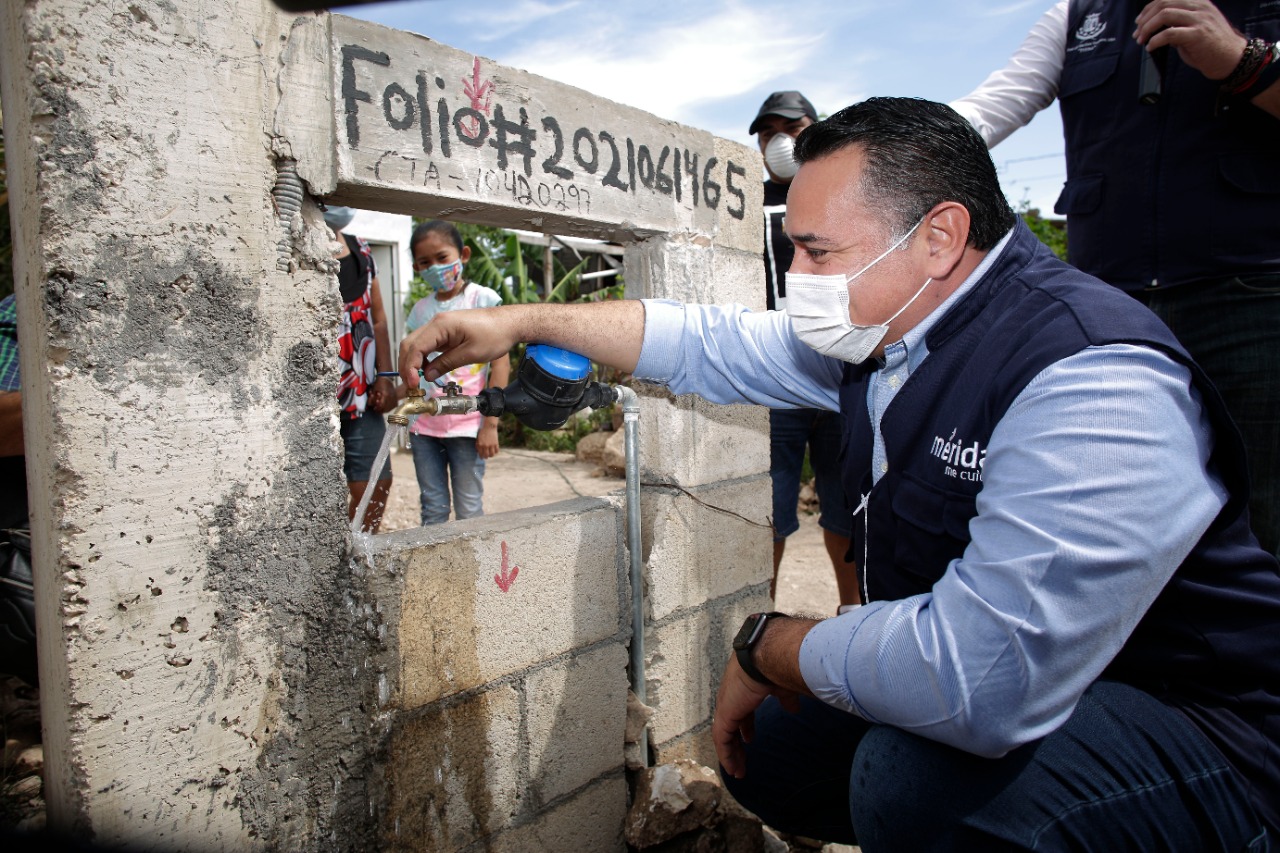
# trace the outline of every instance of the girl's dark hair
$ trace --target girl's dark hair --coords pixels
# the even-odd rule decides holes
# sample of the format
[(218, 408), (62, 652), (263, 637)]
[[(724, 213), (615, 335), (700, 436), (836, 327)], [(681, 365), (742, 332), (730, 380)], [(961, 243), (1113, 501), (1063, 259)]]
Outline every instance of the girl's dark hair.
[(1001, 189), (998, 177), (983, 139), (966, 120), (947, 105), (920, 99), (878, 97), (854, 104), (805, 129), (796, 140), (795, 157), (800, 164), (817, 159), (850, 145), (860, 145), (866, 157), (860, 188), (866, 200), (877, 206), (895, 233), (903, 233), (937, 204), (950, 200), (966, 207), (971, 219), (968, 243), (980, 251), (992, 248), (1018, 221)]
[(455, 225), (447, 221), (441, 220), (432, 220), (416, 226), (412, 233), (410, 245), (411, 254), (419, 242), (425, 239), (430, 234), (434, 233), (442, 235), (454, 244), (460, 255), (464, 247), (463, 238)]

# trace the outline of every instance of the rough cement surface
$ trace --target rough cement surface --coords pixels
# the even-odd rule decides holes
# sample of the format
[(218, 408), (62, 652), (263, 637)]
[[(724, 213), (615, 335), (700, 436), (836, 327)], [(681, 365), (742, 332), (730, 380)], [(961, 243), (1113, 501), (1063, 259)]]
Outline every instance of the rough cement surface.
[[(621, 589), (617, 509), (599, 499), (579, 499), (537, 515), (491, 516), (454, 523), (453, 537), (410, 552), (404, 564), (398, 627), (398, 679), (393, 679), (401, 707), (413, 708), (452, 693), (473, 688), (532, 665), (629, 632)], [(505, 590), (498, 578), (510, 579)], [(441, 535), (440, 531), (424, 531), (424, 535)]]
[(52, 462), (33, 481), (41, 625), (62, 627), (62, 643), (42, 641), (48, 737), (47, 791), (55, 824), (101, 841), (181, 847), (296, 847), (319, 837), (338, 848), (355, 843), (371, 824), (362, 790), (367, 719), (359, 711), (373, 676), (359, 676), (366, 656), (357, 586), (346, 564), (345, 501), (331, 401), (336, 380), (331, 339), (337, 303), (331, 278), (307, 272), (325, 261), (307, 261), (294, 277), (273, 274), (277, 232), (270, 191), (276, 173), (264, 124), (273, 94), (263, 75), (281, 19), (250, 0), (206, 2), (198, 19), (169, 2), (137, 2), (125, 8), (68, 0), (23, 4), (22, 15), (6, 17), (4, 98), (10, 115), (29, 107), (31, 132), (8, 148), (24, 180), (12, 189), (22, 209), (39, 211), (25, 226), (19, 300), (25, 361), (24, 395), (46, 411), (30, 445), (33, 457)]
[(626, 717), (617, 713), (619, 706), (626, 708), (628, 687), (627, 675), (628, 649), (620, 644), (610, 644), (601, 649), (576, 656), (560, 665), (543, 668), (527, 678), (529, 767), (532, 797), (537, 804), (548, 803), (618, 768), (622, 762)]
[(649, 612), (654, 620), (661, 620), (678, 611), (702, 608), (705, 603), (769, 581), (770, 567), (761, 563), (759, 555), (772, 549), (772, 534), (768, 519), (771, 509), (767, 474), (724, 482), (685, 491), (662, 488), (646, 488), (642, 517), (645, 562), (647, 566)]

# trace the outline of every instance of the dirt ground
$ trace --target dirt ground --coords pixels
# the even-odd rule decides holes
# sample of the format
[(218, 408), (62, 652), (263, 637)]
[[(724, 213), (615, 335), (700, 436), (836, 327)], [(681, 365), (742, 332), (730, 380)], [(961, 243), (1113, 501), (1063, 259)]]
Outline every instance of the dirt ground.
[[(624, 489), (624, 481), (620, 478), (601, 476), (596, 465), (577, 461), (574, 455), (506, 448), (488, 462), (484, 479), (484, 506), (486, 515), (544, 505), (580, 496), (597, 496)], [(839, 600), (835, 580), (824, 546), (816, 515), (800, 512), (800, 531), (789, 538), (780, 571), (776, 607), (783, 612), (823, 616), (833, 615)], [(393, 485), (381, 530), (385, 532), (417, 526), (419, 522), (419, 500), (411, 453), (397, 449), (392, 452)]]

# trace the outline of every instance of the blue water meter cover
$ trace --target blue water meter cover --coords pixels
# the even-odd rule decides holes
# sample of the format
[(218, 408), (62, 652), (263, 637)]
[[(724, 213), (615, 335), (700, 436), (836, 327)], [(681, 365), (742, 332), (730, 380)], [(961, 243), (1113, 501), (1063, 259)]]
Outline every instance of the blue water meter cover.
[(583, 355), (548, 345), (528, 345), (525, 357), (531, 359), (545, 371), (558, 378), (576, 381), (586, 377), (590, 370), (590, 360)]

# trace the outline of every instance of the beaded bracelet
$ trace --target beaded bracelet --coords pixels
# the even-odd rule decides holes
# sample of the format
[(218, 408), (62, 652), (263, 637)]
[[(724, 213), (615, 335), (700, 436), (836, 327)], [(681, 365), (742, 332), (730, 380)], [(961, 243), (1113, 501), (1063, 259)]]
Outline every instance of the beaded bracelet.
[(1280, 77), (1280, 43), (1273, 45), (1268, 45), (1263, 63), (1251, 79), (1233, 92), (1232, 96), (1242, 101), (1250, 101), (1264, 91), (1272, 87)]
[(1270, 60), (1272, 45), (1260, 38), (1253, 38), (1248, 40), (1239, 63), (1229, 76), (1221, 82), (1220, 89), (1225, 93), (1234, 95), (1248, 88), (1258, 73)]

